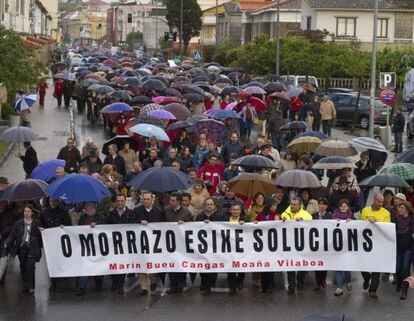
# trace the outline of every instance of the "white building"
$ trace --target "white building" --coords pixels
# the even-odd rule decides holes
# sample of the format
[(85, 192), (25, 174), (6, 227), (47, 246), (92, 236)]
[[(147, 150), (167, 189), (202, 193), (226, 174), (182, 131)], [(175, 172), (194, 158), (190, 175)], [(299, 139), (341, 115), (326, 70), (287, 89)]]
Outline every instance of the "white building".
[[(302, 0), (302, 11), (301, 28), (305, 30), (326, 30), (329, 34), (326, 40), (334, 40), (338, 42), (351, 43), (359, 43), (362, 49), (370, 49), (373, 36), (373, 18), (374, 0), (340, 0), (325, 1), (319, 0)], [(414, 40), (414, 1), (398, 4), (398, 2), (389, 0), (379, 0), (379, 8), (377, 38), (379, 47), (383, 48), (387, 46), (405, 46), (413, 44)]]

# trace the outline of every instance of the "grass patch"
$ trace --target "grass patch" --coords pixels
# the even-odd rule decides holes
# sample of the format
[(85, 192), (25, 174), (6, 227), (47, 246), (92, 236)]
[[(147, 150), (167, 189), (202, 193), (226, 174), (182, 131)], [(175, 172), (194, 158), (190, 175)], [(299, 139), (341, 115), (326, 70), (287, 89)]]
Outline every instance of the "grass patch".
[(11, 143), (10, 142), (0, 141), (0, 160), (3, 157), (7, 149)]

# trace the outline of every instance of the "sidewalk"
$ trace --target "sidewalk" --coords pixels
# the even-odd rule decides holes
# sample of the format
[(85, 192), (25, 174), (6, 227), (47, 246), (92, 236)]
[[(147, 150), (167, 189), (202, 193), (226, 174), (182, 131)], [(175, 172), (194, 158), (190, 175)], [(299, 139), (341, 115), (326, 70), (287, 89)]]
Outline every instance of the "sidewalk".
[[(60, 148), (66, 144), (66, 140), (69, 136), (69, 113), (64, 107), (58, 108), (56, 101), (52, 96), (53, 90), (52, 80), (49, 80), (45, 103), (45, 107), (41, 110), (37, 104), (30, 110), (32, 111), (31, 128), (39, 133), (40, 139), (37, 141), (32, 142), (32, 144), (37, 153), (39, 161), (40, 162), (50, 159), (56, 158)], [(13, 155), (18, 152), (17, 144), (9, 157), (0, 169), (0, 176), (4, 176), (8, 178), (9, 182), (20, 180), (25, 178), (25, 173), (22, 166), (22, 162)], [(21, 143), (20, 152), (24, 155), (24, 149)]]

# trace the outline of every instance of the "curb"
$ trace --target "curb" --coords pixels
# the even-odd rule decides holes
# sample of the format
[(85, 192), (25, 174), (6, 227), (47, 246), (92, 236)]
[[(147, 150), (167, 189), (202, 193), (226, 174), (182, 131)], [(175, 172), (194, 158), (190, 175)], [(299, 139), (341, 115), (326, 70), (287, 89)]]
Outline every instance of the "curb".
[(16, 145), (16, 143), (11, 143), (7, 149), (5, 153), (0, 159), (0, 168), (2, 167), (5, 162), (6, 162), (12, 151)]

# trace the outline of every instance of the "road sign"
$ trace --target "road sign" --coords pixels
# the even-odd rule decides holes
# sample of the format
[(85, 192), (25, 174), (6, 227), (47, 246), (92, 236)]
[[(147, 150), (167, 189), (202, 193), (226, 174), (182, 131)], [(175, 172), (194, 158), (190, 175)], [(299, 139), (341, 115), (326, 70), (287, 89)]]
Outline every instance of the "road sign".
[(380, 99), (384, 104), (388, 105), (392, 105), (396, 101), (397, 97), (396, 93), (392, 90), (390, 89), (386, 89), (382, 91), (380, 95)]
[(380, 75), (380, 88), (383, 89), (395, 89), (396, 87), (396, 73), (394, 72), (381, 72)]
[(201, 60), (202, 58), (202, 52), (200, 51), (195, 51), (193, 56), (195, 60)]

